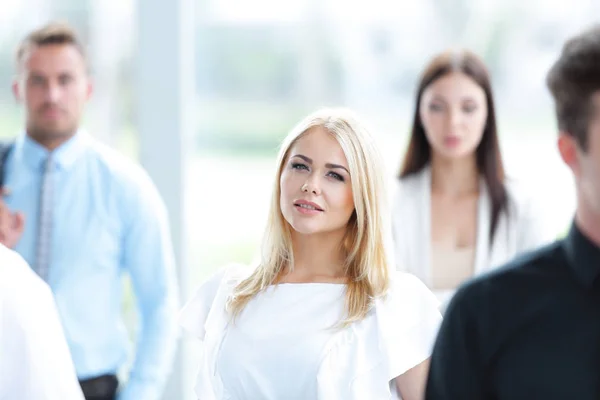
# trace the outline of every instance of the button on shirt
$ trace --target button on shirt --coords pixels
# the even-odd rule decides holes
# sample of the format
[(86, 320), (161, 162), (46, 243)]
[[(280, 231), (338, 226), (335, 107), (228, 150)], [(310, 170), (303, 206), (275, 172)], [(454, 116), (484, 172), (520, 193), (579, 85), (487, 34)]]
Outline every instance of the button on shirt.
[(498, 270), (469, 282), (460, 289), (448, 307), (433, 353), (426, 396), (427, 400), (455, 400), (486, 399), (507, 400), (556, 399), (599, 400), (600, 393), (600, 248), (589, 240), (574, 224), (565, 239), (517, 259)]
[[(46, 279), (54, 294), (78, 376), (82, 379), (118, 372), (128, 360), (130, 347), (128, 336), (122, 318), (123, 286), (123, 273), (130, 275), (139, 310), (139, 324), (133, 362), (128, 383), (120, 396), (120, 400), (152, 400), (160, 398), (165, 381), (171, 369), (176, 340), (176, 323), (177, 299), (174, 260), (165, 207), (155, 187), (145, 172), (138, 166), (84, 133), (80, 132), (52, 152), (54, 166), (50, 255)], [(6, 185), (11, 193), (3, 199), (11, 210), (24, 212), (26, 218), (24, 234), (15, 248), (31, 266), (36, 264), (40, 195), (44, 163), (50, 152), (25, 135), (20, 135), (6, 164)]]
[(74, 368), (61, 324), (50, 289), (30, 268), (18, 254), (0, 245), (0, 400), (84, 400)]

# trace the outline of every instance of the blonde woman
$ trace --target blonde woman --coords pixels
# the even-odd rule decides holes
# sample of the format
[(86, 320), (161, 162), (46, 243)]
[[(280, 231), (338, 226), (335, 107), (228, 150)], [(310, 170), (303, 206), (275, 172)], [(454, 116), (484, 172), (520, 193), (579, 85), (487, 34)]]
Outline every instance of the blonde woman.
[(299, 399), (352, 400), (401, 398), (405, 400), (422, 399), (430, 352), (441, 318), (435, 296), (414, 276), (396, 272), (388, 256), (388, 235), (384, 227), (390, 225), (382, 201), (386, 199), (379, 153), (365, 128), (345, 110), (326, 109), (309, 116), (297, 125), (284, 141), (279, 155), (277, 172), (261, 257), (257, 267), (230, 266), (221, 270), (201, 286), (181, 312), (181, 325), (202, 341), (203, 353), (196, 385), (198, 399)]

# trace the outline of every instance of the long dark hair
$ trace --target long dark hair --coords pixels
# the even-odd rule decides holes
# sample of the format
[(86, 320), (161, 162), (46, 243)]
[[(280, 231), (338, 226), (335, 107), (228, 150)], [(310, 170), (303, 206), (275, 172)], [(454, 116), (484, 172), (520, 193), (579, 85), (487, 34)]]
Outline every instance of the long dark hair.
[(454, 72), (462, 72), (474, 80), (485, 92), (488, 114), (482, 138), (476, 150), (476, 163), (479, 173), (484, 179), (490, 194), (492, 207), (489, 237), (490, 244), (493, 240), (500, 214), (508, 211), (508, 198), (505, 183), (505, 174), (497, 134), (495, 110), (489, 74), (485, 65), (481, 59), (472, 52), (464, 50), (459, 52), (447, 51), (436, 56), (428, 65), (421, 77), (417, 92), (416, 103), (410, 139), (407, 151), (399, 173), (399, 179), (404, 178), (419, 172), (428, 165), (431, 159), (431, 148), (426, 136), (419, 110), (423, 92), (432, 83), (446, 74)]

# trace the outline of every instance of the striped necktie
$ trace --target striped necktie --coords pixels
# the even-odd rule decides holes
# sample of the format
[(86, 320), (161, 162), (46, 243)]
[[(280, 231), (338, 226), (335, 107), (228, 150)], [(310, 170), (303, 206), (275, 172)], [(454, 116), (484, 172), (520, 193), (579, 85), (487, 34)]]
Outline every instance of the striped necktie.
[(39, 220), (36, 253), (36, 261), (35, 268), (37, 273), (42, 279), (47, 280), (50, 259), (52, 220), (53, 204), (53, 163), (52, 154), (50, 154), (45, 162), (44, 166), (40, 191)]

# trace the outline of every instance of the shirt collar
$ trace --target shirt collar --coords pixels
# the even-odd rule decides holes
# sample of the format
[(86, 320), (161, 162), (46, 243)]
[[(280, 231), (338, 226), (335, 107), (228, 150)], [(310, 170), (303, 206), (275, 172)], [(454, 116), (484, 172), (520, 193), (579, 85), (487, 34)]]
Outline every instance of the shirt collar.
[(600, 246), (595, 244), (581, 232), (576, 223), (574, 221), (567, 236), (564, 240), (564, 246), (569, 264), (574, 271), (576, 276), (580, 283), (591, 289), (595, 283), (598, 283), (598, 279), (600, 275)]
[[(88, 141), (87, 133), (83, 131), (78, 131), (75, 135), (52, 151), (54, 165), (60, 170), (67, 169), (73, 165), (86, 149)], [(16, 154), (19, 154), (24, 162), (34, 169), (40, 169), (50, 154), (48, 150), (37, 142), (29, 137), (26, 133), (22, 133), (17, 139), (15, 143), (15, 148)]]

